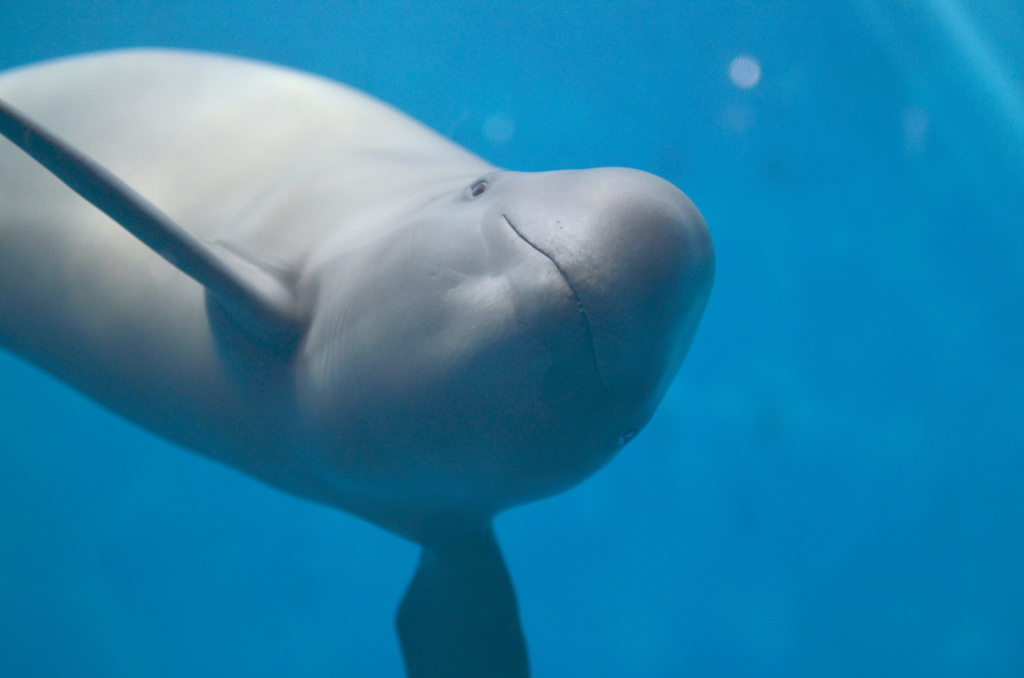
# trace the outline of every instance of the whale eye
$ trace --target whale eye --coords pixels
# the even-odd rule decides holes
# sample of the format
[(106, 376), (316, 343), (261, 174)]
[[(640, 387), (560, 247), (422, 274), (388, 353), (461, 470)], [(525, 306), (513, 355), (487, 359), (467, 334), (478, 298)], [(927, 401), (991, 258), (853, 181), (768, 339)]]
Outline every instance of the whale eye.
[(623, 446), (635, 438), (638, 433), (638, 429), (634, 428), (630, 428), (621, 435), (619, 440), (620, 446)]
[(488, 182), (484, 179), (480, 179), (469, 186), (466, 190), (466, 195), (467, 199), (474, 199), (483, 193), (488, 187)]

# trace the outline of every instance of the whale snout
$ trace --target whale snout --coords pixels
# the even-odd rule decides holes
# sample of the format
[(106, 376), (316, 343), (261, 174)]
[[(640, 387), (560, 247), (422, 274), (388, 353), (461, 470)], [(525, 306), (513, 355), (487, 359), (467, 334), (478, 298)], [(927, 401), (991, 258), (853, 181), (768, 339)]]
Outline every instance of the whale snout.
[(704, 219), (690, 200), (670, 183), (644, 172), (620, 167), (523, 175), (515, 203), (505, 206), (505, 217), (523, 238), (553, 261), (577, 297), (591, 336), (596, 364), (626, 442), (650, 418), (685, 356), (710, 293), (714, 270), (714, 250)]

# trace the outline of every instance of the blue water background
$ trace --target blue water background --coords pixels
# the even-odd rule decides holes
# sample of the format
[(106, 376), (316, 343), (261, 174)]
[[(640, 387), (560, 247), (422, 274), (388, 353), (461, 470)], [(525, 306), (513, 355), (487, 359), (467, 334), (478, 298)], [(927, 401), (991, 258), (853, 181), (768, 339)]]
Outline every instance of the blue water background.
[[(840, 2), (306, 2), (33, 2), (6, 0), (0, 6), (0, 68), (96, 49), (156, 45), (223, 51), (283, 63), (350, 83), (388, 101), (499, 165), (523, 171), (622, 164), (661, 174), (685, 190), (703, 211), (718, 247), (717, 285), (689, 358), (651, 425), (604, 471), (565, 495), (504, 514), (497, 527), (518, 592), (536, 678), (722, 676), (1022, 676), (1024, 663), (1024, 7), (1005, 0), (848, 0)], [(0, 354), (0, 677), (401, 676), (391, 618), (416, 561), (417, 548), (347, 515), (293, 499), (157, 439), (105, 411), (19, 359)], [(745, 91), (729, 81), (729, 64), (744, 53), (762, 64), (761, 82)]]

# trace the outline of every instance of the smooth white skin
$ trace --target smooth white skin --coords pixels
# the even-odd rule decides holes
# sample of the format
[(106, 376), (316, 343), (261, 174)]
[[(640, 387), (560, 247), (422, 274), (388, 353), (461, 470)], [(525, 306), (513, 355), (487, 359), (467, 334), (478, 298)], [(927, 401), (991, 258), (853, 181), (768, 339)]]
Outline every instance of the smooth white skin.
[[(558, 492), (590, 475), (646, 423), (683, 359), (710, 290), (714, 258), (704, 222), (688, 198), (665, 181), (635, 170), (610, 169), (532, 174), (502, 172), (386, 105), (343, 86), (296, 72), (237, 59), (168, 51), (133, 51), (72, 58), (0, 75), (0, 96), (77, 147), (192, 231), (292, 280), (310, 325), (295, 353), (286, 357), (255, 342), (206, 301), (204, 291), (8, 143), (0, 144), (0, 342), (124, 416), (186, 447), (308, 499), (340, 507), (420, 542), (445, 521), (484, 521), (500, 509)], [(474, 198), (465, 189), (484, 174), (488, 189)]]

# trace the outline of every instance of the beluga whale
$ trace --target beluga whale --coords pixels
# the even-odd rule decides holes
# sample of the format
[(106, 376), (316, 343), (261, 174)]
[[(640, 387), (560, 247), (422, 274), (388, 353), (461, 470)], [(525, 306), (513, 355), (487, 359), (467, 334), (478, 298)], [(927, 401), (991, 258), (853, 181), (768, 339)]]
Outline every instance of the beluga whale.
[(379, 100), (327, 79), (245, 59), (155, 48), (61, 58), (0, 73), (0, 203), (0, 344), (154, 434), (298, 497), (346, 511), (423, 546), (419, 563), (395, 618), (404, 664), (410, 678), (525, 678), (530, 669), (513, 586), (491, 524), (498, 512), (566, 490), (601, 468), (646, 426), (683, 360), (707, 302), (714, 274), (713, 246), (701, 213), (675, 185), (640, 170), (609, 168), (528, 173), (501, 170)]

